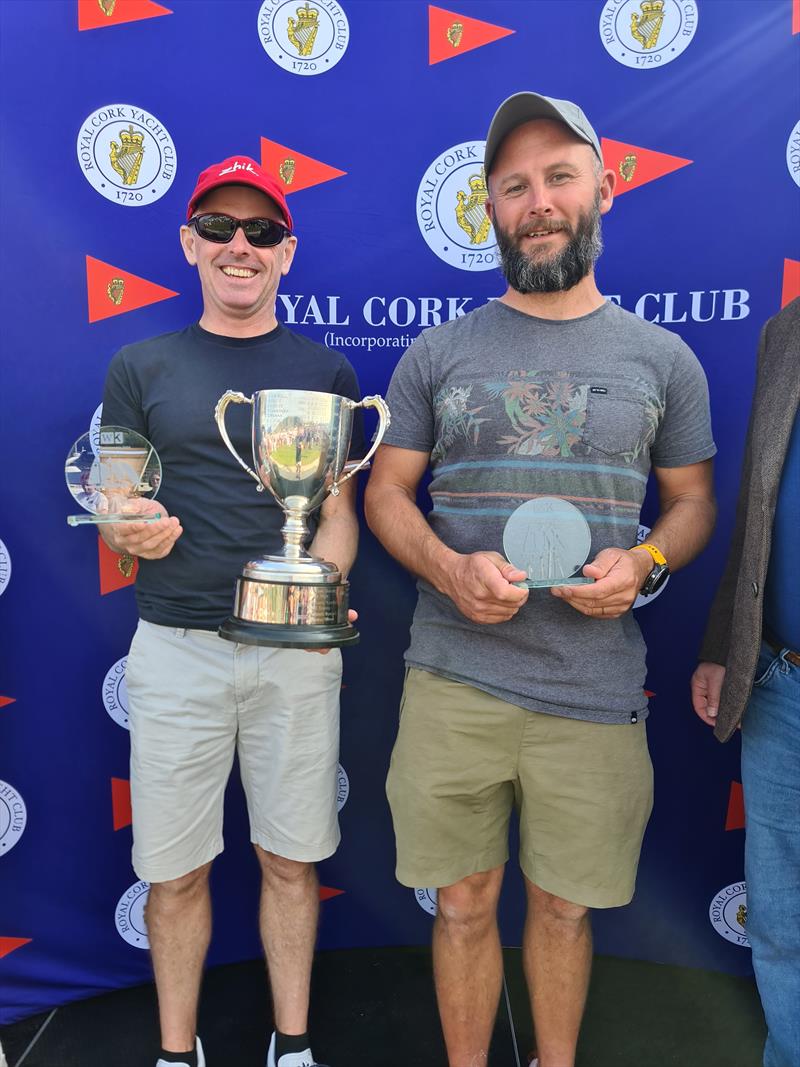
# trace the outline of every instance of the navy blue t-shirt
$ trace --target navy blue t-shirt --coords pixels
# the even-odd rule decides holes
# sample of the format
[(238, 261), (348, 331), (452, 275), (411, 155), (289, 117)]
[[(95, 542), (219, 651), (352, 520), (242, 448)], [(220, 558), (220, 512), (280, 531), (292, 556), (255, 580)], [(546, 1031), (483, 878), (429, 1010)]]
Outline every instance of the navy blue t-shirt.
[[(162, 483), (157, 496), (170, 514), (179, 517), (184, 532), (165, 559), (140, 561), (135, 589), (140, 618), (161, 625), (215, 630), (231, 613), (235, 580), (244, 562), (281, 549), (284, 514), (268, 491), (258, 492), (256, 482), (236, 463), (221, 438), (213, 415), (218, 399), (229, 389), (249, 395), (266, 388), (297, 389), (334, 393), (359, 401), (360, 394), (355, 372), (343, 356), (278, 325), (271, 333), (251, 338), (232, 338), (211, 334), (197, 324), (120, 349), (110, 364), (103, 400), (103, 424), (128, 427), (142, 433), (153, 445), (162, 463)], [(252, 467), (251, 406), (230, 404), (225, 417), (229, 436), (245, 462)], [(360, 408), (355, 413), (350, 455), (364, 455), (363, 421)]]

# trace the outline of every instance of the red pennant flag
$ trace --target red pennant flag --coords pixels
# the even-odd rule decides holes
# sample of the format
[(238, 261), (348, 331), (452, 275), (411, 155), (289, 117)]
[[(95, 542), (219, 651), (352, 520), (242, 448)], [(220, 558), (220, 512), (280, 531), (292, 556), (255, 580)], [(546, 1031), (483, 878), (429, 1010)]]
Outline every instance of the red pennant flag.
[(88, 306), (88, 317), (90, 323), (127, 312), (177, 296), (177, 292), (173, 291), (87, 255), (86, 262)]
[(261, 167), (280, 182), (285, 195), (346, 175), (345, 171), (340, 170), (279, 143), (261, 137)]
[(648, 699), (654, 697), (655, 697), (656, 693), (647, 689), (644, 689), (644, 694)]
[(100, 591), (101, 596), (106, 595), (121, 588), (134, 584), (138, 570), (138, 561), (135, 557), (125, 554), (118, 554), (108, 547), (98, 534), (98, 552)]
[(322, 901), (344, 894), (345, 890), (336, 889), (320, 885), (319, 890), (319, 899)]
[(483, 46), (515, 33), (515, 30), (509, 29), (487, 22), (455, 13), (429, 4), (429, 66)]
[(22, 938), (4, 937), (0, 936), (0, 959), (26, 944), (30, 943), (32, 939), (28, 938)]
[(781, 308), (783, 308), (794, 299), (800, 295), (800, 261), (785, 259), (784, 265)]
[(690, 160), (637, 146), (602, 138), (601, 147), (605, 166), (616, 173), (617, 179), (614, 195), (619, 196), (640, 186), (664, 176), (694, 162)]
[(171, 10), (151, 0), (78, 0), (78, 31), (88, 30), (172, 14)]
[(796, 34), (800, 33), (800, 0), (793, 0), (792, 11), (792, 34)]
[(733, 781), (730, 787), (729, 799), (725, 827), (726, 832), (727, 831), (745, 828), (745, 818), (743, 792), (743, 788), (741, 783)]
[(5, 696), (0, 695), (0, 708), (4, 707), (10, 704), (15, 702), (16, 698)]
[(130, 825), (132, 821), (130, 784), (129, 780), (112, 777), (111, 782), (113, 826), (115, 832)]

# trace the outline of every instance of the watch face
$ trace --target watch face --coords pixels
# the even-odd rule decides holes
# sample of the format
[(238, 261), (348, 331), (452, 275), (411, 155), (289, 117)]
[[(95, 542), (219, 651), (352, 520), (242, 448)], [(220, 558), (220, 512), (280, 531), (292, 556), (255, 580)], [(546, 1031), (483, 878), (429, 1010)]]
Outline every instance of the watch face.
[(669, 576), (669, 567), (665, 564), (656, 564), (648, 576), (641, 590), (641, 594), (645, 596), (649, 596), (657, 592), (666, 581)]

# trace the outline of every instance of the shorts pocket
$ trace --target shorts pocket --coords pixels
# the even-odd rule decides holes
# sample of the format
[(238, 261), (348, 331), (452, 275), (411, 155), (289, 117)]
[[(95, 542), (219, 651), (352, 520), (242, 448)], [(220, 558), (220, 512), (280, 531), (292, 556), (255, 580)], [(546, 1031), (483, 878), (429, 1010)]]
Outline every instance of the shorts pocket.
[(600, 387), (590, 387), (587, 398), (586, 419), (584, 430), (584, 441), (589, 447), (608, 455), (636, 452), (643, 440), (645, 427), (645, 410), (643, 398), (639, 393), (627, 388), (612, 385), (600, 392)]

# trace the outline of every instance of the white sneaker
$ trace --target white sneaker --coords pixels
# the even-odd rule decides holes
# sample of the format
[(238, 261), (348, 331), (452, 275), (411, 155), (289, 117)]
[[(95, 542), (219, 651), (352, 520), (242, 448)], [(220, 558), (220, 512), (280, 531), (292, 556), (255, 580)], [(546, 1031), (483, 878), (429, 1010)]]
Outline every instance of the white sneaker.
[[(200, 1038), (196, 1036), (196, 1046), (198, 1067), (206, 1067), (206, 1063)], [(169, 1063), (161, 1058), (156, 1062), (156, 1067), (181, 1067), (181, 1062), (175, 1063)], [(184, 1063), (182, 1067), (188, 1067), (188, 1064)]]
[(273, 1032), (270, 1043), (267, 1058), (266, 1067), (325, 1067), (325, 1065), (319, 1064), (315, 1061), (311, 1052), (310, 1048), (298, 1053), (284, 1053), (278, 1062), (275, 1057), (276, 1034)]

